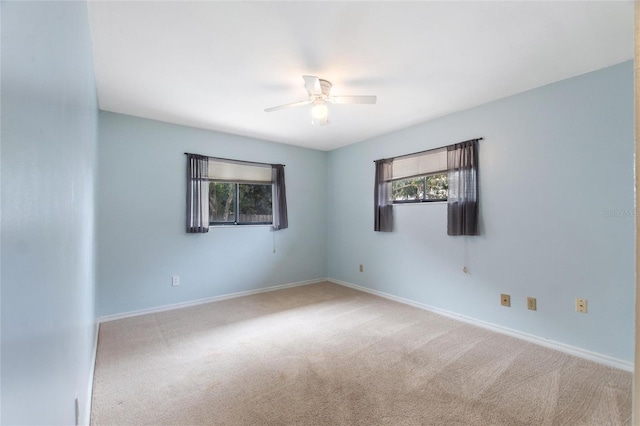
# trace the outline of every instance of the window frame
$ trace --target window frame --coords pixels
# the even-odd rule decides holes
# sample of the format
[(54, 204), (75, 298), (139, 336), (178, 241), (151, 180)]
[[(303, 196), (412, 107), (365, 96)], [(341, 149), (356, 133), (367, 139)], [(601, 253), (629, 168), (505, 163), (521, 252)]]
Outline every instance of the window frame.
[[(415, 204), (428, 203), (448, 202), (449, 196), (448, 173), (448, 160), (447, 147), (440, 147), (431, 149), (389, 158), (391, 162), (391, 168), (390, 175), (384, 179), (389, 186), (389, 205)], [(422, 179), (422, 197), (410, 200), (395, 200), (393, 192), (393, 184), (397, 182), (414, 180), (417, 179)], [(443, 175), (447, 180), (446, 197), (434, 199), (429, 198), (425, 198), (429, 193), (428, 189), (433, 187), (427, 186), (427, 179), (432, 176), (439, 176)]]
[[(217, 183), (234, 184), (234, 221), (213, 221), (209, 220), (209, 227), (219, 227), (242, 226), (273, 226), (273, 183), (255, 182), (245, 182), (222, 180), (210, 179), (208, 183), (212, 184)], [(271, 190), (271, 216), (272, 218), (270, 222), (242, 222), (238, 221), (240, 214), (240, 198), (239, 193), (240, 185), (255, 185), (270, 186)], [(211, 196), (209, 192), (209, 197)]]
[[(438, 199), (427, 199), (405, 200), (394, 200), (393, 197), (393, 188), (391, 194), (391, 201), (392, 205), (409, 204), (432, 203), (447, 202), (448, 198), (449, 190), (447, 184), (447, 197)], [(395, 179), (390, 180), (392, 187), (394, 182), (418, 178), (423, 178), (424, 194), (426, 194), (426, 177), (433, 176), (442, 175), (446, 176), (448, 182), (448, 173), (445, 171), (437, 171), (439, 172), (425, 173), (427, 174), (406, 177)]]

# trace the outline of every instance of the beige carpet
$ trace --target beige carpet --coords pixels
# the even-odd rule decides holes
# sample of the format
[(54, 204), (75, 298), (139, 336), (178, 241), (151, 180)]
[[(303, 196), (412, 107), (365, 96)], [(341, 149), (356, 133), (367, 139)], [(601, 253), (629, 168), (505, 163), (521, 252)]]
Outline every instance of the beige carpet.
[(621, 425), (630, 423), (632, 374), (610, 368), (401, 304), (330, 283), (320, 283), (101, 324), (93, 393), (92, 425), (168, 424), (173, 425), (460, 425)]

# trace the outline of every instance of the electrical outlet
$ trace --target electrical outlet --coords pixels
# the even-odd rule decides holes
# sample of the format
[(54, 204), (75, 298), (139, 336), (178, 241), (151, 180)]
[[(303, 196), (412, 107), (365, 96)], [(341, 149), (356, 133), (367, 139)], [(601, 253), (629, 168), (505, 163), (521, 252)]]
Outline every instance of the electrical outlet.
[(576, 298), (576, 312), (585, 313), (587, 313), (587, 300), (585, 299)]
[(506, 307), (510, 307), (510, 295), (506, 294), (501, 294), (501, 305)]
[(359, 267), (359, 271), (362, 272), (364, 271), (364, 267), (363, 264), (360, 264)]
[(179, 286), (180, 284), (180, 277), (178, 276), (172, 276), (172, 286)]
[(536, 298), (531, 297), (527, 297), (527, 308), (530, 310), (537, 310), (537, 305)]

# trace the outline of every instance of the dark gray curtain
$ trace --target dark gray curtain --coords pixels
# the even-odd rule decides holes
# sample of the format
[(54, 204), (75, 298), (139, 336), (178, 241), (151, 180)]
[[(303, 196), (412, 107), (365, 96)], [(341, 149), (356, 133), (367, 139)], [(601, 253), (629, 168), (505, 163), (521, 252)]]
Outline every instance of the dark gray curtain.
[(273, 202), (273, 229), (276, 230), (284, 229), (288, 228), (288, 221), (287, 208), (286, 193), (285, 180), (284, 165), (272, 165), (272, 173), (273, 195), (272, 204)]
[(392, 176), (392, 169), (393, 159), (384, 159), (375, 161), (375, 176), (374, 199), (374, 231), (391, 232), (393, 225), (393, 214), (391, 196), (391, 184), (390, 180)]
[(473, 140), (447, 146), (448, 192), (448, 224), (447, 229), (448, 235), (454, 236), (463, 235), (478, 235), (478, 161), (477, 140)]
[(207, 233), (209, 230), (209, 193), (208, 170), (208, 157), (194, 154), (187, 154), (187, 233)]

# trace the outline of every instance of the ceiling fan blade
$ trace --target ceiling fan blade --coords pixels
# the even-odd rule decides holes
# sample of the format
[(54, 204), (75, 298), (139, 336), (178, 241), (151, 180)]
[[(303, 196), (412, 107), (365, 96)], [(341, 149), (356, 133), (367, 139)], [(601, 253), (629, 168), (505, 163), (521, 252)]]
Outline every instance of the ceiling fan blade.
[(321, 95), (322, 91), (320, 83), (319, 78), (315, 76), (312, 76), (304, 75), (303, 78), (305, 82), (305, 86), (310, 95)]
[(377, 96), (334, 96), (329, 98), (329, 102), (336, 104), (375, 104), (377, 100)]
[(308, 100), (304, 100), (306, 101), (302, 101), (283, 105), (273, 107), (265, 109), (264, 111), (267, 112), (272, 112), (284, 109), (289, 108), (307, 105), (312, 103), (312, 101)]

